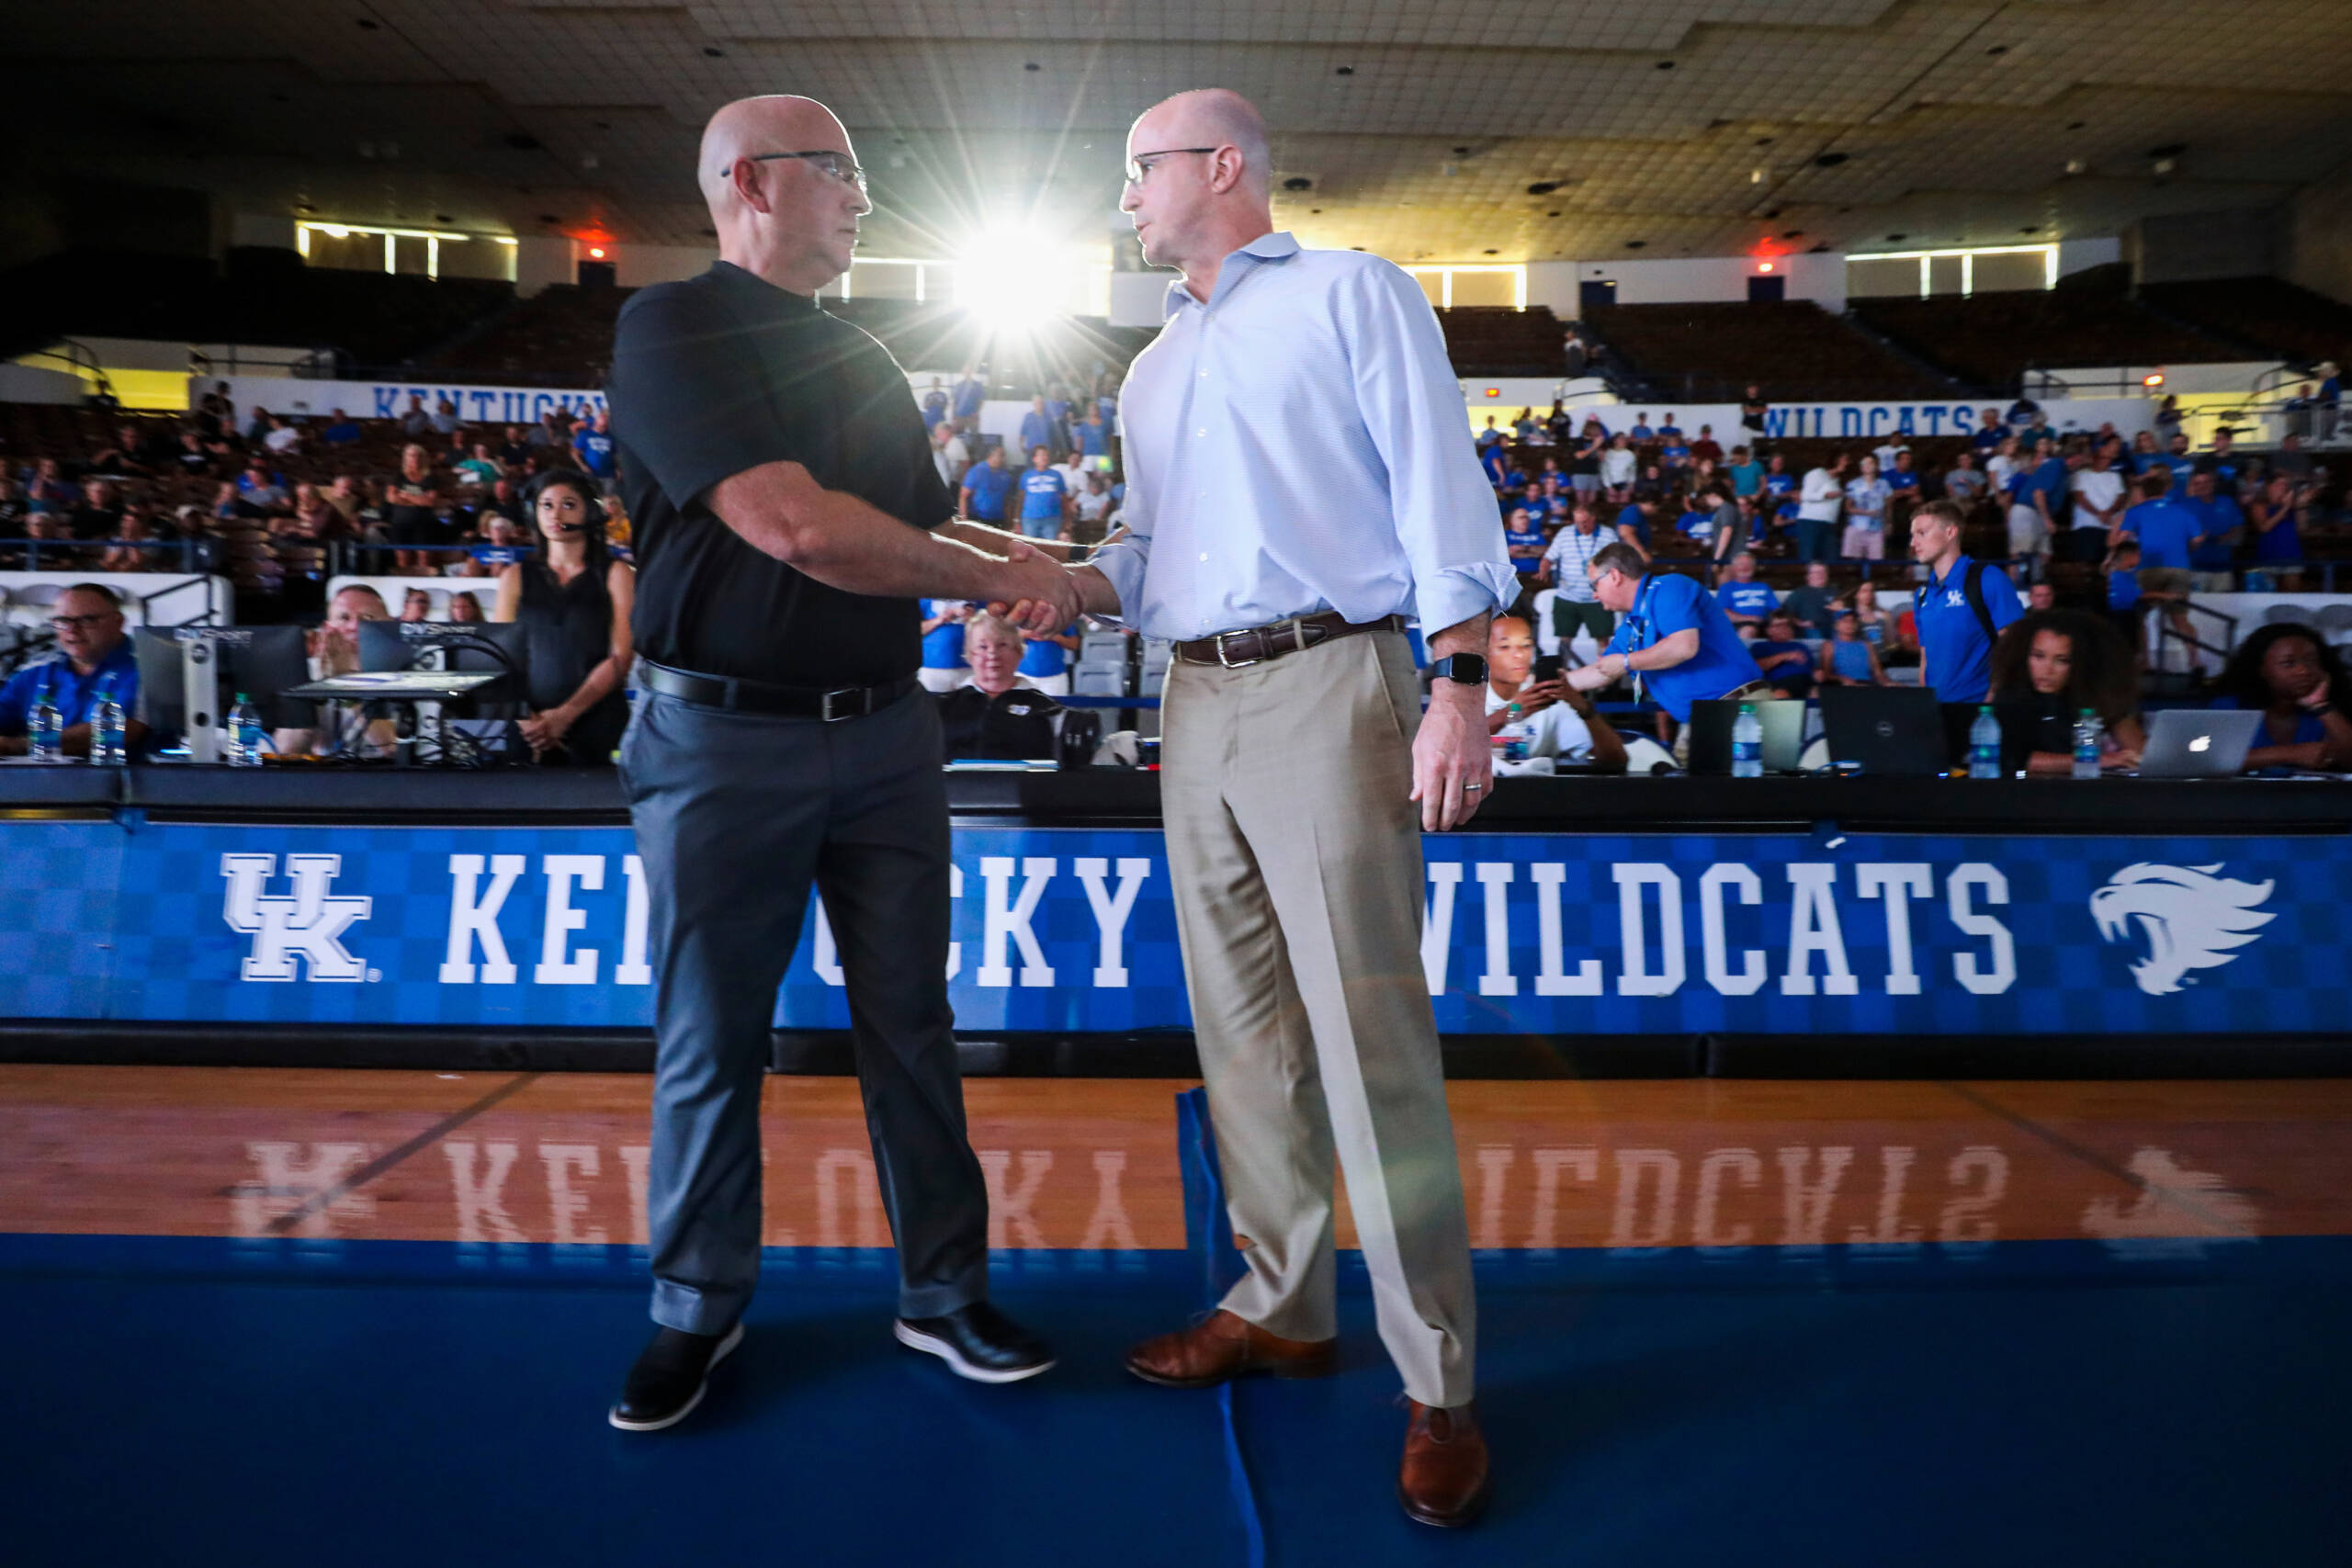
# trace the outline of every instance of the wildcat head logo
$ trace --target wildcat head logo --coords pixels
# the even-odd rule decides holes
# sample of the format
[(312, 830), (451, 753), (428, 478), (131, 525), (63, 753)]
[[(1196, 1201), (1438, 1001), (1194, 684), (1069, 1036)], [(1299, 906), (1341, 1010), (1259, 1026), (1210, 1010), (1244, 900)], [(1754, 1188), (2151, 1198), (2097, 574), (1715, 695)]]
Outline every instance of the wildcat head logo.
[(2276, 915), (2259, 908), (2275, 888), (2274, 881), (2256, 885), (2219, 876), (2220, 863), (2186, 868), (2141, 862), (2124, 868), (2091, 896), (2088, 908), (2104, 941), (2126, 940), (2135, 926), (2147, 943), (2147, 956), (2130, 966), (2136, 982), (2145, 994), (2162, 996), (2182, 990), (2190, 969), (2219, 967), (2234, 960), (2236, 950), (2255, 942)]

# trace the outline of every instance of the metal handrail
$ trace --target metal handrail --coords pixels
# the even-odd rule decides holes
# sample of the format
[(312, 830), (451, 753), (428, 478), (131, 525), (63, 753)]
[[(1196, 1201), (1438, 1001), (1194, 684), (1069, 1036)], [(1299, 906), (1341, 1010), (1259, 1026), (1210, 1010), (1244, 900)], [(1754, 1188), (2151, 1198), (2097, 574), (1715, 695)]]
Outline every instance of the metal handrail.
[[(0, 548), (25, 547), (27, 557), (25, 570), (40, 571), (40, 552), (44, 545), (53, 552), (77, 552), (104, 547), (128, 547), (143, 550), (173, 550), (180, 553), (179, 570), (201, 575), (198, 553), (209, 540), (192, 536), (173, 540), (131, 540), (128, 539), (74, 540), (20, 538), (0, 538)], [(68, 559), (66, 566), (82, 565), (78, 560)]]

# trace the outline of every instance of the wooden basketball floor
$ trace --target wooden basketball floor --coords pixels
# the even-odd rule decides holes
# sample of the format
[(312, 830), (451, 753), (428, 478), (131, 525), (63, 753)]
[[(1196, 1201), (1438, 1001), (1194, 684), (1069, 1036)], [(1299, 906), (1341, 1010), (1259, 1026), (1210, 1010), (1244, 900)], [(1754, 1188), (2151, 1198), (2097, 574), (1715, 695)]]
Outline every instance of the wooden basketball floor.
[(989, 1179), (998, 1298), (1058, 1346), (1063, 1364), (1030, 1385), (982, 1390), (890, 1345), (888, 1243), (854, 1081), (776, 1077), (764, 1086), (767, 1267), (747, 1343), (693, 1423), (654, 1439), (610, 1433), (600, 1414), (642, 1337), (649, 1079), (641, 1077), (0, 1066), (0, 1314), (19, 1417), (0, 1428), (0, 1480), (24, 1562), (415, 1561), (422, 1555), (582, 1562), (748, 1551), (819, 1562), (2339, 1562), (2351, 1519), (2344, 1290), (2352, 1280), (2352, 1082), (1458, 1082), (1450, 1086), (1481, 1291), (1481, 1400), (1500, 1466), (1494, 1517), (1459, 1540), (1402, 1522), (1387, 1495), (1400, 1426), (1360, 1265), (1342, 1266), (1346, 1372), (1324, 1384), (1244, 1384), (1221, 1396), (1150, 1390), (1119, 1374), (1119, 1348), (1208, 1304), (1203, 1235), (1188, 1235), (1174, 1080), (978, 1079), (966, 1084), (972, 1138)]

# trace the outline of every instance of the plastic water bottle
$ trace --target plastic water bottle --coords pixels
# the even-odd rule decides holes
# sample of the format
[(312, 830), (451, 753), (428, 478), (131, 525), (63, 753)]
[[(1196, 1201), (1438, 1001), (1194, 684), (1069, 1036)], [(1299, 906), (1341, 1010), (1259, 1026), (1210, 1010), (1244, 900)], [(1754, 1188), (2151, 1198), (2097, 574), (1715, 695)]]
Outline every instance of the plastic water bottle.
[(90, 760), (95, 765), (119, 766), (126, 762), (125, 738), (126, 717), (123, 708), (109, 687), (101, 696), (92, 715)]
[(1753, 704), (1742, 703), (1733, 728), (1732, 761), (1732, 776), (1738, 778), (1757, 778), (1762, 775), (1761, 746), (1762, 742), (1762, 725)]
[(28, 718), (28, 755), (36, 762), (54, 763), (62, 761), (62, 722), (61, 713), (45, 686), (40, 693)]
[(232, 767), (258, 767), (263, 765), (267, 749), (266, 735), (258, 714), (247, 694), (239, 692), (229, 717), (230, 743), (227, 761)]
[(2101, 773), (2101, 753), (2103, 728), (2094, 709), (2086, 707), (2080, 710), (2075, 728), (2075, 743), (2072, 776), (2076, 779), (2098, 779)]
[(2001, 730), (1992, 705), (1982, 705), (1970, 730), (1969, 775), (1972, 779), (1996, 779), (2000, 777)]

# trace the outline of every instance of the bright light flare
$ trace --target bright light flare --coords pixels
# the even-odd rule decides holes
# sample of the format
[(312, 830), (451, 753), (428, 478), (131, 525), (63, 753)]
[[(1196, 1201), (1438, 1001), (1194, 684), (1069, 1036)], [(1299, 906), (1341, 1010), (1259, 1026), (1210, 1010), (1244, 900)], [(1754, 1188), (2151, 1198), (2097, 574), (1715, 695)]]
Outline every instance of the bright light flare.
[(962, 254), (956, 266), (955, 295), (956, 305), (973, 313), (996, 331), (1009, 333), (1030, 331), (1055, 316), (1081, 313), (1085, 297), (1083, 268), (1080, 261), (1045, 235), (1023, 230), (993, 229), (983, 231)]

